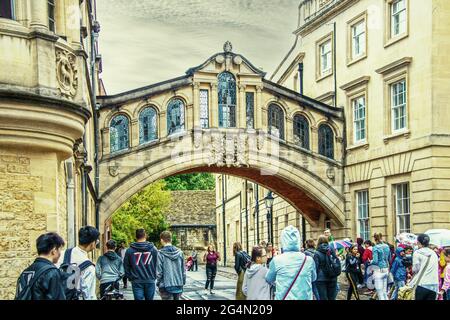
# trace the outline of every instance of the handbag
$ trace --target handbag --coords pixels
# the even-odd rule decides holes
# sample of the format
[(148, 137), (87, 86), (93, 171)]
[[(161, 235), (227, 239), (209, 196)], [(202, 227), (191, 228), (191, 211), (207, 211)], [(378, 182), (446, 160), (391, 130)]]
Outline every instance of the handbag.
[(297, 274), (287, 291), (282, 299), (284, 301), (290, 292), (298, 277), (303, 269), (304, 266), (308, 257), (305, 254), (305, 258)]
[(422, 278), (429, 264), (431, 256), (428, 256), (427, 261), (422, 271), (419, 276), (418, 280), (417, 281), (413, 287), (407, 285), (398, 289), (398, 300), (414, 300), (415, 298), (415, 293), (416, 289)]

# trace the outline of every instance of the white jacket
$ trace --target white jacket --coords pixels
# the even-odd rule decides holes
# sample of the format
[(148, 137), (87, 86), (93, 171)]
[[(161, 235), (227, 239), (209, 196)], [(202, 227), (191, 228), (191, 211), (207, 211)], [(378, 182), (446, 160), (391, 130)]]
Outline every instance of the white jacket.
[(423, 275), (417, 286), (439, 286), (438, 257), (435, 252), (429, 248), (422, 248), (415, 251), (413, 255), (413, 264), (412, 269), (414, 276), (409, 285), (412, 286), (411, 287), (415, 285), (422, 271), (425, 267), (428, 257), (430, 257), (430, 262), (429, 260), (428, 266)]

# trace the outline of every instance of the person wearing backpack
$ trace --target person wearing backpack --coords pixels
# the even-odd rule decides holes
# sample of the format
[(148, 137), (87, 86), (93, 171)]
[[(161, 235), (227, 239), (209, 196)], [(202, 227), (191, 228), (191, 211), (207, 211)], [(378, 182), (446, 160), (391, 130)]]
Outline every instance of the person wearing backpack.
[(16, 293), (15, 300), (66, 300), (64, 282), (60, 271), (55, 265), (58, 261), (61, 255), (61, 249), (65, 244), (64, 240), (56, 233), (47, 233), (37, 237), (36, 244), (38, 256), (30, 266), (22, 272), (17, 281)]
[(154, 244), (146, 241), (147, 235), (145, 229), (138, 229), (136, 232), (136, 242), (131, 244), (129, 248), (127, 249), (124, 260), (124, 267), (126, 276), (132, 283), (133, 294), (135, 300), (153, 300), (156, 287), (155, 283), (156, 281), (156, 274), (158, 255), (158, 251), (155, 247)]
[(116, 243), (114, 240), (110, 240), (106, 243), (107, 251), (104, 255), (99, 257), (97, 261), (96, 268), (96, 275), (100, 282), (100, 296), (103, 297), (106, 289), (111, 285), (116, 289), (119, 290), (120, 288), (119, 280), (123, 277), (124, 273), (124, 269), (122, 260), (120, 256), (115, 252), (116, 247)]
[(238, 275), (237, 285), (236, 290), (236, 300), (246, 300), (246, 298), (242, 291), (242, 286), (246, 269), (248, 268), (251, 262), (251, 258), (246, 252), (242, 250), (242, 244), (236, 241), (233, 245), (233, 254), (235, 257), (235, 263), (234, 268)]
[[(66, 250), (62, 255), (58, 262), (58, 264), (63, 272), (66, 283), (66, 296), (68, 300), (77, 300), (81, 299), (86, 300), (97, 300), (96, 293), (96, 278), (95, 265), (90, 259), (88, 255), (91, 252), (95, 250), (98, 243), (100, 234), (98, 230), (91, 226), (86, 226), (81, 228), (80, 229), (78, 235), (78, 246)], [(78, 269), (79, 273), (72, 274), (73, 268)]]
[(275, 300), (313, 300), (312, 284), (316, 279), (316, 270), (314, 260), (300, 251), (300, 234), (297, 228), (290, 225), (281, 231), (281, 241), (282, 253), (274, 257), (269, 266), (269, 270), (266, 276), (266, 281), (271, 284), (275, 284), (276, 288)]
[(341, 272), (341, 263), (339, 258), (338, 258), (334, 249), (330, 248), (328, 240), (329, 237), (325, 235), (321, 235), (318, 240), (317, 250), (316, 251), (314, 257), (317, 275), (316, 285), (319, 296), (319, 300), (336, 300), (337, 292), (337, 278)]
[(245, 273), (242, 288), (243, 293), (246, 297), (247, 300), (271, 300), (272, 298), (271, 285), (267, 282), (265, 278), (269, 269), (266, 267), (267, 257), (266, 249), (259, 246), (257, 246), (252, 249), (251, 264)]

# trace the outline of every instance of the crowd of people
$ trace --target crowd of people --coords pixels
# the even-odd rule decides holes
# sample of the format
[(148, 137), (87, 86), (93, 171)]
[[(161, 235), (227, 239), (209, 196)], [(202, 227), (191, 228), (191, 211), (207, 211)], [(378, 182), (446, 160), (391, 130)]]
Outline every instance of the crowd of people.
[(348, 246), (338, 248), (329, 229), (325, 230), (323, 235), (318, 237), (317, 244), (311, 239), (306, 241), (303, 248), (300, 247), (300, 235), (298, 230), (291, 225), (281, 232), (281, 253), (269, 244), (262, 243), (253, 248), (250, 259), (246, 259), (239, 243), (235, 243), (233, 251), (235, 255), (235, 269), (239, 276), (237, 282), (236, 299), (261, 300), (336, 300), (340, 289), (340, 277), (343, 272), (348, 286), (346, 296), (347, 300), (355, 299), (360, 300), (360, 292), (366, 287), (370, 299), (387, 300), (450, 300), (450, 248), (440, 248), (431, 245), (429, 236), (423, 233), (417, 236), (417, 245), (413, 247), (398, 243), (397, 248), (383, 240), (383, 234), (374, 233), (373, 240), (357, 239), (356, 243), (350, 240)]
[[(346, 298), (360, 300), (361, 290), (367, 289), (366, 293), (373, 299), (384, 300), (410, 299), (421, 300), (450, 300), (450, 248), (441, 248), (431, 245), (429, 235), (420, 234), (414, 247), (399, 243), (396, 248), (385, 241), (381, 233), (374, 233), (373, 241), (360, 239), (355, 242), (349, 240), (347, 246), (339, 247), (328, 229), (315, 241), (309, 238), (302, 247), (298, 229), (290, 225), (281, 231), (281, 250), (269, 243), (263, 242), (253, 248), (250, 255), (244, 251), (239, 241), (233, 244), (234, 266), (237, 275), (236, 300), (336, 300), (340, 289), (340, 279), (345, 279), (348, 285)], [(160, 234), (160, 249), (146, 240), (147, 235), (144, 229), (136, 229), (136, 241), (127, 248), (122, 242), (118, 247), (114, 239), (106, 242), (106, 252), (93, 264), (88, 255), (98, 247), (100, 233), (93, 227), (87, 226), (79, 230), (77, 246), (61, 251), (66, 242), (56, 233), (45, 233), (36, 240), (38, 258), (22, 272), (17, 282), (16, 299), (25, 300), (97, 300), (96, 288), (98, 279), (101, 299), (112, 290), (119, 290), (121, 280), (125, 289), (130, 280), (135, 300), (153, 300), (157, 289), (162, 300), (180, 300), (186, 281), (186, 271), (198, 271), (198, 253), (194, 249), (185, 264), (184, 253), (172, 244), (172, 235), (168, 230)], [(214, 282), (221, 257), (213, 245), (209, 245), (203, 257), (206, 272), (205, 293), (214, 294)]]
[(144, 229), (136, 229), (136, 241), (127, 248), (122, 243), (118, 248), (115, 240), (109, 240), (106, 244), (106, 251), (94, 264), (89, 257), (89, 253), (97, 249), (100, 234), (96, 228), (89, 226), (79, 229), (78, 240), (78, 245), (62, 252), (65, 242), (57, 233), (47, 233), (37, 237), (36, 244), (38, 256), (32, 264), (21, 273), (17, 282), (16, 295), (16, 300), (96, 300), (97, 279), (100, 285), (100, 299), (104, 298), (108, 290), (119, 290), (122, 279), (125, 288), (129, 279), (132, 285), (134, 300), (153, 300), (157, 288), (162, 300), (179, 300), (186, 282), (186, 272), (184, 264), (184, 254), (180, 249), (172, 245), (172, 234), (168, 231), (162, 232), (160, 236), (161, 249), (157, 249), (154, 244), (147, 241), (147, 235)]

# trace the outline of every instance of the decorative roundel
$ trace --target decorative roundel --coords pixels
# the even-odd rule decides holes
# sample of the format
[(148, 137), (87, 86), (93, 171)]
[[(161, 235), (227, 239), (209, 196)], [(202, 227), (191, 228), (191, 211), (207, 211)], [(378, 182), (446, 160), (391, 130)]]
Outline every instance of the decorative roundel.
[(238, 56), (235, 56), (233, 60), (236, 65), (240, 65), (241, 64), (243, 60), (242, 61), (242, 57), (237, 55)]
[(217, 63), (221, 64), (225, 61), (225, 57), (222, 55), (217, 55), (215, 59)]

